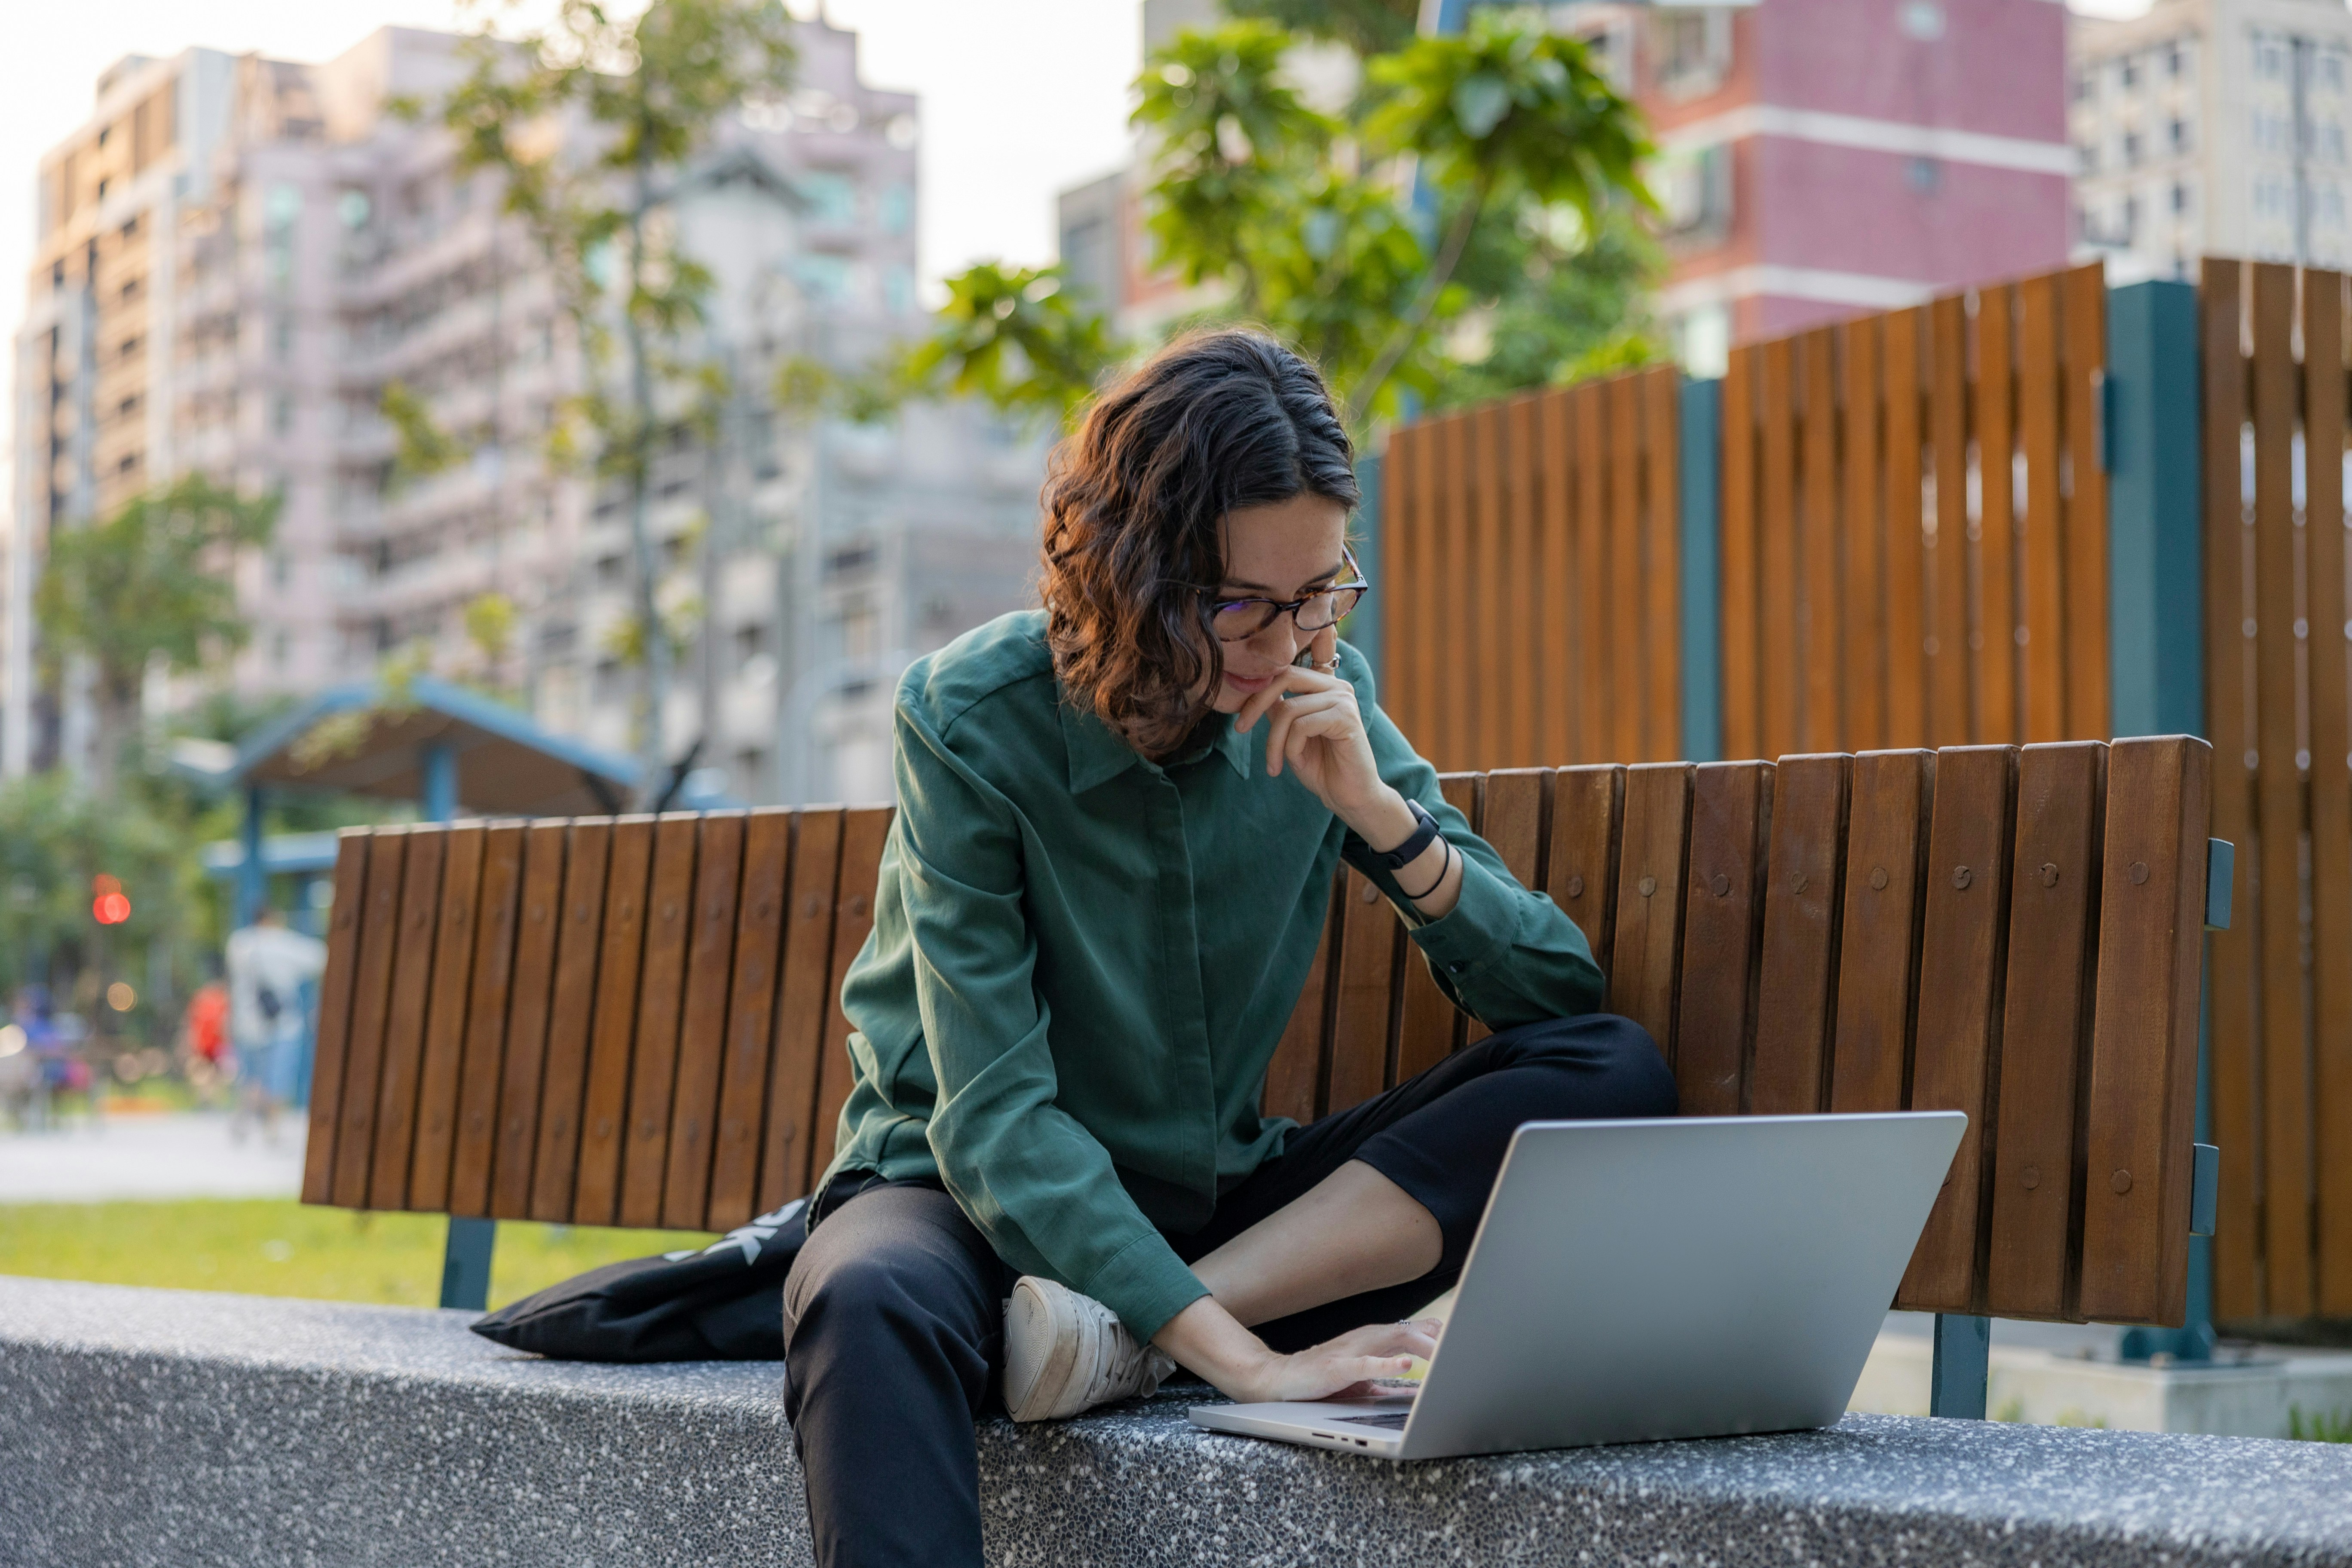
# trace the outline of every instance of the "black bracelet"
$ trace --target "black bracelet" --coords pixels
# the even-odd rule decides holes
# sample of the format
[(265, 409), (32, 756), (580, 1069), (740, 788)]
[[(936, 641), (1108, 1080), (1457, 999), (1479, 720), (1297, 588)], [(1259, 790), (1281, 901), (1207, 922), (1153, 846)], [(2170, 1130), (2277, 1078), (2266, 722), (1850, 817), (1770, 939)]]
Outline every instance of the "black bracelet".
[(1452, 867), (1452, 859), (1455, 852), (1449, 840), (1442, 840), (1445, 852), (1442, 858), (1440, 874), (1430, 888), (1418, 894), (1407, 893), (1400, 887), (1400, 892), (1404, 894), (1408, 900), (1416, 903), (1422, 899), (1433, 894), (1442, 884)]
[(1407, 798), (1404, 803), (1416, 823), (1416, 827), (1405, 841), (1391, 851), (1372, 851), (1374, 858), (1393, 874), (1419, 858), (1440, 831), (1437, 822), (1418, 801)]

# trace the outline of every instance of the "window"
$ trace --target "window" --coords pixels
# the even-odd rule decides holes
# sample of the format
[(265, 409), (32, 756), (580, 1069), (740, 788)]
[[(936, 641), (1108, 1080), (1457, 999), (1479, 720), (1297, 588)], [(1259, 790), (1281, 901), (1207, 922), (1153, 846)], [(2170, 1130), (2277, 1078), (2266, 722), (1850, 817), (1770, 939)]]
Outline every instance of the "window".
[(877, 222), (885, 233), (895, 236), (908, 232), (913, 218), (914, 201), (912, 188), (903, 184), (893, 184), (881, 193), (877, 202)]
[(619, 553), (601, 557), (596, 563), (596, 581), (601, 587), (616, 587), (622, 585), (625, 580), (625, 559)]
[(2126, 167), (2137, 167), (2140, 162), (2141, 151), (2141, 141), (2137, 132), (2126, 132), (2123, 138), (2123, 162)]
[(2093, 79), (2089, 72), (2078, 71), (2074, 77), (2071, 85), (2071, 98), (2078, 103), (2092, 99), (2094, 89)]
[(2175, 182), (2170, 188), (2171, 210), (2177, 214), (2185, 214), (2189, 209), (2189, 195), (2187, 187), (2184, 184)]
[(294, 426), (294, 400), (289, 395), (283, 392), (272, 395), (270, 408), (270, 426), (273, 433), (281, 436), (290, 434)]
[(1925, 195), (1935, 194), (1940, 184), (1940, 166), (1937, 159), (1924, 157), (1913, 157), (1906, 161), (1906, 182), (1914, 192)]
[(281, 363), (290, 360), (293, 353), (294, 336), (294, 321), (289, 315), (278, 315), (272, 323), (271, 345), (273, 358)]
[(818, 223), (842, 225), (854, 224), (856, 218), (856, 188), (849, 174), (838, 171), (811, 170), (801, 174), (795, 183), (810, 205), (810, 216)]
[(2169, 123), (2169, 135), (2171, 151), (2177, 154), (2186, 154), (2190, 149), (2190, 135), (2188, 121), (2175, 117)]
[(2120, 86), (2127, 91), (2135, 88), (2138, 81), (2138, 72), (2137, 63), (2127, 56), (2120, 62), (2119, 70)]
[(2137, 197), (2127, 196), (2123, 203), (2122, 215), (2122, 241), (2127, 245), (2135, 243), (2139, 221), (2139, 205)]
[(843, 300), (850, 293), (851, 266), (847, 259), (837, 256), (812, 253), (798, 257), (793, 263), (793, 270), (803, 291), (812, 301), (830, 302)]
[(2100, 166), (2097, 144), (2094, 142), (2085, 142), (2077, 147), (2080, 173), (2085, 175), (2096, 174)]
[(2186, 62), (2184, 50), (2177, 40), (2167, 47), (2166, 63), (2167, 73), (2169, 78), (2179, 79), (2184, 73)]

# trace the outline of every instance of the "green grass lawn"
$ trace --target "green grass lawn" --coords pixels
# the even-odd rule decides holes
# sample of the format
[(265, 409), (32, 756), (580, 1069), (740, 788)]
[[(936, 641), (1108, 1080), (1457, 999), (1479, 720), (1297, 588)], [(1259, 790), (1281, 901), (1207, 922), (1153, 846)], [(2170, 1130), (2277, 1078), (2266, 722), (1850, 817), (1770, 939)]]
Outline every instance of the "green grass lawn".
[[(191, 1200), (179, 1202), (0, 1205), (0, 1274), (299, 1298), (424, 1306), (437, 1302), (446, 1222), (437, 1216), (312, 1208), (289, 1200)], [(502, 1221), (494, 1255), (489, 1306), (495, 1308), (606, 1262), (708, 1244), (710, 1237), (680, 1232), (607, 1229)]]

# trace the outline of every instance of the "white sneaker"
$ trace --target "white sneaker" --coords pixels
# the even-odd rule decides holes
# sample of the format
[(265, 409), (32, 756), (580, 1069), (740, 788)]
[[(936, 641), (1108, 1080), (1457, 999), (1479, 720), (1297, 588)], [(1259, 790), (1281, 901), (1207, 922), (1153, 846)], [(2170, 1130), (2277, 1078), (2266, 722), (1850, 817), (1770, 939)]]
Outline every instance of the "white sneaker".
[(1139, 1343), (1108, 1308), (1095, 1300), (1043, 1278), (1025, 1276), (1018, 1280), (1005, 1308), (1006, 1363), (1003, 1394), (1015, 1422), (1066, 1418), (1107, 1402), (1150, 1394), (1177, 1368), (1174, 1361), (1158, 1349)]

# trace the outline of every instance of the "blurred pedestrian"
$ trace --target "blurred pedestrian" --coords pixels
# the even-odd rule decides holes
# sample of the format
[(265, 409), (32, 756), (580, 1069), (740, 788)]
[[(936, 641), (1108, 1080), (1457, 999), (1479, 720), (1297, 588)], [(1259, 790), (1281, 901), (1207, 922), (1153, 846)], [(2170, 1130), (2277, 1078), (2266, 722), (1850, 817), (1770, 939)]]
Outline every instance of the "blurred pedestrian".
[(230, 1010), (230, 1040), (236, 1055), (239, 1105), (232, 1122), (232, 1135), (241, 1141), (255, 1121), (260, 1123), (266, 1142), (275, 1142), (278, 1113), (290, 1096), (299, 1066), (297, 1058), (304, 1034), (303, 986), (323, 970), (326, 948), (319, 940), (287, 929), (276, 910), (264, 907), (252, 924), (231, 934), (226, 946)]
[(191, 997), (184, 1016), (182, 1045), (186, 1076), (200, 1102), (210, 1105), (223, 1082), (228, 1063), (230, 1000), (226, 985), (216, 977), (203, 984)]

